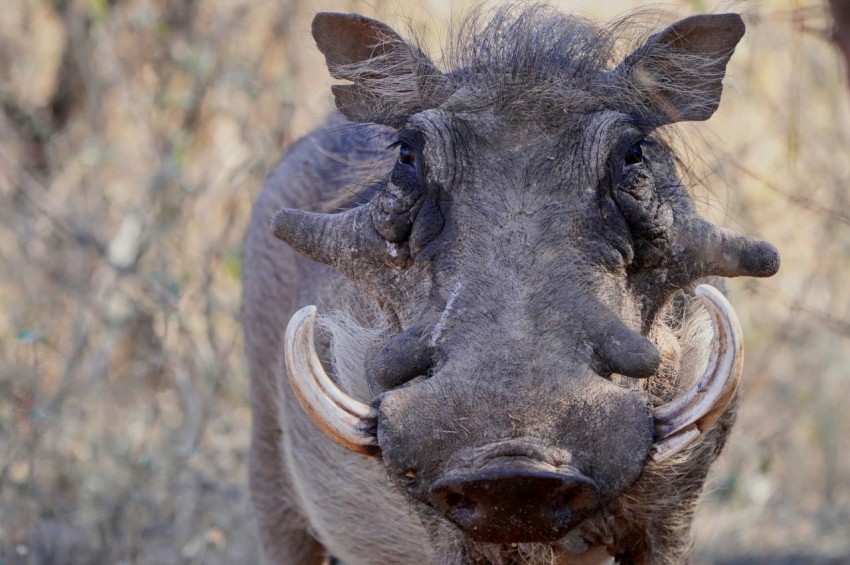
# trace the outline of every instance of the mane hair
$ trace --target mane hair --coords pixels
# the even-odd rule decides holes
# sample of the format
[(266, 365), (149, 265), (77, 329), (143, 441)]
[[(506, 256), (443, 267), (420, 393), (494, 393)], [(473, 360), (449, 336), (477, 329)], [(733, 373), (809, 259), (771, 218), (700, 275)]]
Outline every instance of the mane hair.
[(543, 3), (512, 3), (490, 11), (479, 8), (469, 13), (452, 32), (441, 64), (446, 67), (446, 74), (457, 88), (477, 93), (497, 111), (507, 112), (521, 109), (523, 116), (544, 116), (554, 110), (562, 112), (597, 105), (589, 95), (602, 72), (609, 70), (616, 64), (617, 24), (607, 27), (601, 27), (583, 18), (562, 13)]
[[(423, 42), (414, 38), (409, 51), (390, 47), (398, 38), (380, 38), (381, 54), (366, 60), (334, 68), (335, 77), (355, 82), (360, 92), (367, 93), (375, 114), (404, 114), (442, 106), (448, 100), (457, 103), (457, 93), (463, 92), (463, 110), (485, 109), (518, 118), (550, 123), (554, 115), (611, 108), (633, 114), (638, 118), (659, 112), (646, 97), (647, 77), (641, 76), (642, 85), (637, 85), (625, 70), (616, 68), (632, 54), (641, 54), (654, 61), (653, 68), (660, 71), (650, 79), (669, 93), (674, 88), (690, 101), (689, 111), (699, 106), (712, 107), (711, 95), (700, 90), (701, 79), (711, 73), (722, 73), (713, 54), (697, 54), (668, 49), (660, 53), (641, 52), (650, 35), (672, 19), (671, 13), (655, 8), (638, 9), (606, 24), (599, 25), (579, 16), (563, 13), (545, 3), (514, 2), (494, 9), (479, 6), (451, 26), (448, 39), (436, 66), (432, 64)], [(415, 84), (411, 82), (410, 57), (418, 58)]]

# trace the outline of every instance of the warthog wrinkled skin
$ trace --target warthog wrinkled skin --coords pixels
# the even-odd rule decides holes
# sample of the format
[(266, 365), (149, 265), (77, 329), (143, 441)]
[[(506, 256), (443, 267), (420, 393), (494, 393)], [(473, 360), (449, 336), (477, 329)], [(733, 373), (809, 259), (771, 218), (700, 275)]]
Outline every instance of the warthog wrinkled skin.
[[(320, 563), (328, 553), (349, 564), (574, 563), (681, 563), (687, 560), (692, 514), (710, 465), (720, 452), (734, 418), (736, 403), (732, 398), (693, 444), (664, 462), (652, 459), (660, 439), (653, 411), (687, 389), (709, 355), (703, 310), (692, 297), (695, 286), (710, 277), (770, 276), (779, 268), (778, 254), (772, 245), (718, 228), (699, 218), (678, 175), (672, 150), (655, 129), (678, 121), (709, 119), (719, 104), (726, 65), (745, 29), (738, 15), (692, 16), (642, 40), (620, 57), (624, 23), (601, 29), (541, 6), (497, 10), (485, 24), (478, 15), (462, 26), (443, 70), (384, 24), (356, 15), (318, 14), (312, 32), (333, 76), (348, 83), (333, 86), (339, 114), (290, 148), (269, 178), (256, 203), (245, 247), (244, 325), (252, 383), (253, 435), (249, 476), (264, 549), (270, 563)], [(340, 388), (374, 408), (373, 426), (359, 429), (373, 441), (358, 454), (329, 440), (299, 405), (285, 376), (284, 330), (294, 311), (314, 303), (325, 316), (344, 310), (348, 317), (316, 336), (318, 353)]]

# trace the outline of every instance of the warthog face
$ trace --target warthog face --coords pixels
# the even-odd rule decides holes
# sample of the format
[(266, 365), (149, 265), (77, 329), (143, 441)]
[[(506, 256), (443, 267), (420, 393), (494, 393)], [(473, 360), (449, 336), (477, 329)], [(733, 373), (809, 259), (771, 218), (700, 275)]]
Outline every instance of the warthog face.
[(273, 219), (274, 234), (310, 258), (333, 266), (378, 300), (394, 327), (392, 335), (372, 350), (364, 376), (375, 395), (370, 406), (348, 397), (326, 376), (312, 348), (313, 309), (304, 309), (292, 319), (287, 339), (287, 365), (293, 387), (314, 420), (334, 441), (365, 454), (380, 457), (389, 473), (411, 497), (433, 509), (477, 543), (553, 542), (621, 496), (652, 460), (660, 461), (699, 441), (730, 403), (740, 374), (740, 334), (731, 308), (715, 289), (699, 287), (715, 327), (714, 352), (698, 385), (682, 382), (681, 349), (675, 329), (698, 310), (680, 297), (706, 276), (770, 276), (778, 269), (778, 254), (771, 245), (714, 226), (697, 215), (677, 174), (675, 159), (655, 128), (677, 121), (708, 119), (718, 106), (725, 66), (745, 29), (739, 15), (692, 16), (651, 37), (623, 60), (614, 60), (613, 34), (533, 8), (516, 17), (503, 11), (485, 28), (469, 32), (452, 71), (441, 72), (424, 54), (382, 23), (355, 15), (318, 14), (312, 31), (334, 77), (350, 83), (333, 87), (338, 109), (352, 121), (390, 126), (398, 156), (368, 203), (333, 215), (283, 209)]

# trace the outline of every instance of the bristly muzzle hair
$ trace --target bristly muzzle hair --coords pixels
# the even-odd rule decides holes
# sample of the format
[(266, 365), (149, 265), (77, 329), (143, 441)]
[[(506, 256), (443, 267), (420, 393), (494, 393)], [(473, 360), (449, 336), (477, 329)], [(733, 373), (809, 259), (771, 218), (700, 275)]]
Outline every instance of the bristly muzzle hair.
[(369, 390), (366, 374), (370, 356), (380, 344), (384, 342), (390, 333), (390, 324), (385, 314), (374, 300), (364, 294), (352, 298), (347, 302), (333, 309), (321, 310), (317, 320), (317, 326), (329, 337), (332, 374), (342, 390), (352, 396), (364, 402), (370, 402), (376, 391)]

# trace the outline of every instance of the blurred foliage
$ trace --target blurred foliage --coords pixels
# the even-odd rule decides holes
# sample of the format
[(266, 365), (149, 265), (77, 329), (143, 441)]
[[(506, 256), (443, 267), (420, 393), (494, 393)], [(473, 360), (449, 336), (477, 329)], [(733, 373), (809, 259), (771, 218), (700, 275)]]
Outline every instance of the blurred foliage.
[[(252, 563), (260, 558), (244, 479), (250, 420), (239, 320), (240, 245), (251, 205), (266, 174), (285, 146), (323, 118), (330, 106), (327, 74), (308, 34), (312, 12), (328, 8), (376, 15), (404, 30), (408, 20), (426, 41), (437, 47), (452, 14), (470, 3), (264, 0), (4, 0), (0, 21), (0, 447), (0, 563)], [(696, 196), (712, 219), (776, 242), (783, 254), (783, 270), (772, 280), (729, 283), (749, 341), (745, 396), (736, 432), (711, 483), (696, 532), (698, 556), (705, 562), (809, 562), (850, 557), (850, 411), (846, 410), (850, 356), (850, 116), (840, 60), (830, 44), (826, 5), (781, 0), (767, 4), (735, 3), (748, 20), (748, 35), (733, 59), (722, 109), (709, 123), (682, 127)], [(603, 21), (637, 5), (636, 1), (561, 3)], [(708, 3), (682, 0), (671, 9), (683, 15), (712, 7)]]

